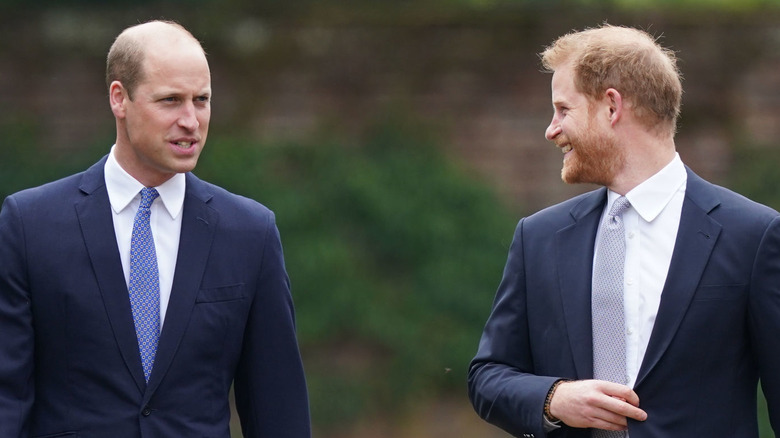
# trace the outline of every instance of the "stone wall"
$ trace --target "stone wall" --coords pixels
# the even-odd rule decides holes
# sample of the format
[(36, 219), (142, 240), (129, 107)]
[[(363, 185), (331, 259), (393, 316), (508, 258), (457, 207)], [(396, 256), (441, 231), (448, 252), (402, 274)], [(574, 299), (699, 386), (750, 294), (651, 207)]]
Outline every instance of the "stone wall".
[[(180, 17), (170, 11), (163, 16), (176, 18), (195, 32), (209, 52), (215, 93), (211, 139), (243, 130), (262, 140), (306, 139), (319, 134), (325, 126), (336, 127), (347, 143), (356, 140), (365, 126), (395, 113), (422, 120), (439, 133), (442, 146), (469, 171), (497, 188), (511, 208), (525, 214), (589, 188), (565, 186), (559, 179), (561, 156), (542, 136), (551, 116), (549, 75), (541, 73), (537, 53), (559, 34), (604, 22), (640, 26), (661, 37), (663, 44), (677, 50), (685, 80), (684, 104), (677, 145), (684, 160), (698, 173), (717, 182), (728, 182), (731, 150), (738, 144), (770, 145), (778, 135), (780, 112), (780, 22), (771, 14), (744, 16), (709, 13), (670, 15), (622, 15), (594, 10), (576, 14), (562, 7), (530, 11), (514, 9), (490, 13), (387, 18), (380, 15), (323, 16), (320, 20), (247, 13), (207, 20), (208, 12), (191, 11)], [(156, 16), (148, 10), (84, 10), (63, 8), (21, 12), (0, 19), (0, 128), (31, 123), (48, 147), (69, 150), (112, 140), (113, 125), (103, 78), (105, 54), (116, 33), (128, 24)]]

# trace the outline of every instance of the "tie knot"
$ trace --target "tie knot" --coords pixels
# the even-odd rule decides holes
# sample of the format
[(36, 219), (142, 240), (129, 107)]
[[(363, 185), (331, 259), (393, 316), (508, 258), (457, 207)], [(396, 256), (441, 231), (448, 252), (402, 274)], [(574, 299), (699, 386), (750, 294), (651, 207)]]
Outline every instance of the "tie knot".
[(141, 191), (141, 200), (139, 208), (148, 209), (150, 208), (153, 202), (159, 195), (156, 189), (152, 187), (144, 187)]
[(616, 199), (611, 208), (609, 212), (609, 216), (615, 217), (620, 216), (630, 207), (630, 203), (625, 196), (621, 196)]

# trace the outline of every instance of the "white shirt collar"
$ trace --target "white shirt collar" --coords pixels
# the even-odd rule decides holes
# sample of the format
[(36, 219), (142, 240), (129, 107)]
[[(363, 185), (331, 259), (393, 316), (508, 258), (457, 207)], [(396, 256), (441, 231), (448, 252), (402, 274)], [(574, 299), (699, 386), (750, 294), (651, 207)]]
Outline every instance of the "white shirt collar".
[[(115, 213), (121, 212), (137, 197), (144, 186), (124, 170), (117, 161), (114, 154), (114, 146), (109, 154), (104, 170), (107, 190), (111, 207)], [(160, 199), (171, 218), (175, 218), (182, 212), (186, 185), (186, 178), (184, 174), (178, 173), (156, 188)]]
[[(686, 185), (687, 179), (687, 172), (677, 152), (673, 160), (662, 169), (627, 193), (626, 197), (636, 212), (647, 222), (652, 222), (663, 210), (669, 203), (676, 192)], [(610, 190), (608, 194), (608, 208), (620, 195)]]

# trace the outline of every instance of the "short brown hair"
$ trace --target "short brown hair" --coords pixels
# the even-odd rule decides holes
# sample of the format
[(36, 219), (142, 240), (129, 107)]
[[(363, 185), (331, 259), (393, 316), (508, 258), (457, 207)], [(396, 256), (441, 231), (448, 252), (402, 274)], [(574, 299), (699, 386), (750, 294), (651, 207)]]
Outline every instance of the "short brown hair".
[(143, 68), (145, 40), (148, 36), (135, 31), (140, 27), (149, 24), (161, 24), (168, 25), (185, 34), (200, 45), (197, 39), (185, 28), (177, 22), (164, 20), (155, 20), (133, 26), (126, 29), (116, 38), (108, 53), (106, 71), (106, 83), (109, 88), (112, 81), (119, 81), (128, 92), (128, 96), (132, 100), (133, 91), (144, 80), (144, 73)]
[(580, 92), (594, 99), (599, 99), (608, 88), (614, 88), (632, 104), (636, 117), (650, 128), (669, 128), (673, 133), (680, 113), (682, 94), (682, 78), (677, 66), (675, 52), (659, 45), (654, 37), (642, 30), (605, 24), (601, 27), (567, 34), (557, 39), (540, 54), (544, 68), (549, 72), (553, 72), (555, 68), (571, 62), (573, 67), (575, 85)]

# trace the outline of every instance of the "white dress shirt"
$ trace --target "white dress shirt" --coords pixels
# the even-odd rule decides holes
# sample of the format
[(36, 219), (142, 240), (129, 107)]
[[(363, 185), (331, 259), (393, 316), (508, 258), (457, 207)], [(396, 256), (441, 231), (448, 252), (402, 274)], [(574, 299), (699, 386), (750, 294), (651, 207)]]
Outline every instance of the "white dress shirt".
[[(184, 173), (176, 175), (155, 189), (160, 193), (151, 206), (150, 224), (154, 240), (158, 264), (160, 291), (160, 330), (162, 328), (171, 292), (179, 245), (186, 180)], [(144, 186), (124, 170), (117, 161), (112, 148), (104, 168), (106, 187), (111, 206), (114, 228), (126, 284), (129, 282), (129, 264), (132, 230), (135, 216), (140, 204), (140, 191)]]
[[(654, 325), (677, 237), (687, 182), (687, 172), (677, 152), (672, 161), (659, 171), (626, 194), (631, 206), (623, 213), (626, 247), (624, 273), (624, 302), (626, 350), (627, 386), (634, 387)], [(597, 233), (594, 254), (599, 251), (599, 238), (604, 217), (610, 210), (614, 202), (620, 195), (610, 190)], [(544, 427), (547, 432), (560, 427), (560, 422), (552, 423), (544, 416)]]
[[(623, 215), (626, 246), (624, 274), (624, 297), (626, 352), (626, 369), (629, 380), (628, 386), (633, 387), (643, 360), (654, 325), (677, 237), (686, 187), (687, 173), (679, 155), (675, 154), (674, 159), (661, 170), (626, 194), (631, 206)], [(602, 219), (620, 195), (609, 190), (607, 204), (602, 215)], [(595, 251), (599, 251), (597, 235)]]

